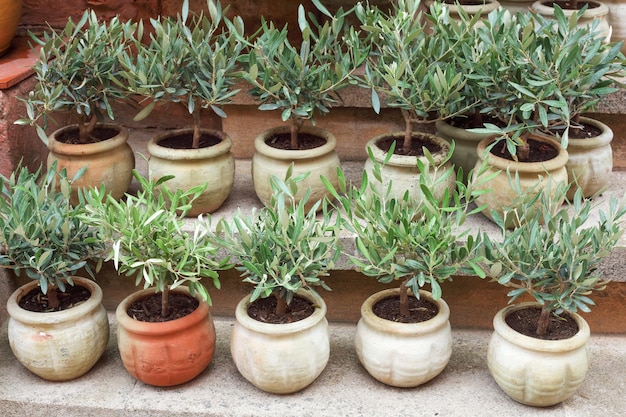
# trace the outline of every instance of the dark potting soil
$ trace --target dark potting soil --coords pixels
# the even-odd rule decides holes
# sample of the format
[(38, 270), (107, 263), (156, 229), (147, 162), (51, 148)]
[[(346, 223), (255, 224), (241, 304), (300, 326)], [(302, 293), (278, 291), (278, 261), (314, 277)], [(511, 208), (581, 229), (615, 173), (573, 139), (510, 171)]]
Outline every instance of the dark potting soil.
[[(542, 162), (550, 160), (554, 158), (558, 155), (558, 150), (554, 147), (547, 143), (539, 141), (530, 138), (527, 142), (530, 148), (529, 157), (522, 162)], [(510, 160), (514, 160), (506, 148), (506, 143), (502, 141), (491, 149), (491, 154)]]
[[(570, 10), (574, 8), (571, 1), (555, 1), (551, 2), (545, 3), (545, 5), (550, 7), (554, 7), (554, 4), (558, 4), (562, 9), (570, 9)], [(588, 9), (593, 9), (599, 7), (599, 3), (592, 1), (588, 1), (580, 0), (577, 5), (575, 9), (580, 10), (584, 5), (588, 5)]]
[[(186, 133), (170, 137), (159, 141), (158, 144), (159, 146), (166, 147), (172, 149), (192, 149), (193, 137), (193, 133)], [(200, 136), (198, 148), (204, 148), (216, 145), (220, 143), (221, 139), (217, 137), (212, 135), (203, 134)]]
[(276, 308), (277, 302), (275, 297), (271, 296), (264, 298), (260, 298), (251, 303), (248, 308), (248, 315), (252, 318), (261, 322), (275, 324), (283, 324), (295, 322), (302, 320), (312, 315), (315, 310), (313, 303), (306, 299), (296, 296), (292, 299), (291, 303), (287, 306), (287, 313), (283, 316), (276, 315)]
[[(92, 133), (89, 139), (88, 143), (96, 143), (110, 139), (114, 137), (119, 133), (116, 129), (110, 128), (101, 127), (97, 127)], [(57, 137), (57, 141), (67, 144), (80, 144), (79, 137), (79, 132), (78, 127), (74, 129), (69, 129), (65, 130), (62, 134)]]
[(541, 308), (535, 307), (530, 307), (513, 312), (506, 316), (505, 321), (512, 329), (527, 336), (545, 340), (560, 340), (567, 339), (574, 336), (579, 330), (577, 323), (570, 315), (565, 314), (561, 316), (550, 315), (548, 328), (545, 335), (539, 336), (536, 335), (537, 326), (541, 312)]
[(424, 147), (433, 154), (441, 151), (441, 147), (439, 145), (426, 141), (422, 140), (420, 134), (414, 134), (412, 137), (411, 146), (411, 150), (407, 153), (404, 152), (402, 144), (403, 139), (398, 140), (397, 138), (390, 137), (384, 138), (376, 142), (376, 144), (383, 152), (387, 153), (394, 142), (396, 143), (394, 151), (394, 155), (416, 156), (417, 157), (424, 155), (423, 149)]
[(409, 304), (409, 318), (407, 319), (401, 317), (400, 310), (400, 301), (399, 296), (391, 296), (383, 299), (374, 304), (373, 309), (374, 314), (379, 317), (390, 321), (406, 323), (417, 323), (426, 321), (436, 316), (438, 312), (438, 307), (432, 302), (423, 298), (417, 299), (411, 295), (408, 300)]
[[(591, 138), (599, 136), (603, 132), (597, 127), (586, 123), (582, 123), (578, 126), (570, 126), (569, 134), (569, 138), (576, 139), (584, 139)], [(556, 133), (561, 133), (562, 131), (557, 130)]]
[(322, 146), (327, 143), (325, 139), (314, 135), (303, 133), (298, 133), (298, 149), (291, 149), (291, 138), (290, 133), (285, 133), (276, 135), (266, 141), (267, 145), (277, 149), (286, 150), (305, 150), (314, 149)]
[(25, 310), (35, 312), (48, 312), (61, 311), (69, 309), (84, 302), (90, 298), (91, 294), (87, 288), (77, 285), (66, 285), (66, 291), (63, 292), (57, 288), (52, 289), (48, 287), (48, 291), (56, 291), (59, 302), (58, 308), (52, 308), (49, 306), (48, 295), (41, 292), (40, 287), (37, 287), (30, 291), (18, 301), (18, 305)]
[(134, 319), (145, 322), (166, 322), (184, 317), (195, 311), (199, 304), (198, 300), (188, 294), (171, 292), (169, 294), (169, 312), (164, 318), (161, 314), (162, 310), (161, 306), (162, 294), (158, 293), (152, 294), (145, 298), (138, 300), (128, 307), (127, 314)]
[[(485, 115), (483, 115), (480, 117), (472, 117), (472, 115), (465, 116), (460, 116), (454, 117), (445, 121), (452, 126), (458, 128), (464, 129), (483, 128), (485, 124), (493, 124), (499, 126), (503, 124), (499, 119)], [(481, 0), (480, 4), (483, 4)]]
[(461, 5), (469, 6), (478, 5), (483, 5), (485, 4), (485, 0), (443, 0), (444, 4), (455, 5), (457, 2)]

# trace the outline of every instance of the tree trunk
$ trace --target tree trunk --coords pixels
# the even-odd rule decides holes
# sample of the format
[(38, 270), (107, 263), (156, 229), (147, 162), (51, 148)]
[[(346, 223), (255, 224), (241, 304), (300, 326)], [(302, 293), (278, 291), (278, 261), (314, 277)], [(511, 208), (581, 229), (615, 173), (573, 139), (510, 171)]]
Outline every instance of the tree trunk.
[(402, 319), (408, 319), (410, 315), (408, 297), (408, 289), (406, 285), (407, 280), (404, 280), (400, 286), (399, 296), (400, 302), (399, 304), (400, 308), (400, 314)]
[(83, 117), (81, 117), (78, 123), (79, 133), (79, 142), (83, 144), (91, 142), (92, 135), (97, 123), (97, 119), (95, 115), (92, 115), (88, 120)]
[(405, 110), (401, 110), (405, 120), (405, 134), (403, 144), (403, 152), (406, 156), (411, 152), (412, 132), (413, 126), (409, 112)]
[(59, 306), (59, 300), (57, 294), (57, 286), (55, 285), (50, 285), (47, 290), (48, 306), (51, 309), (56, 310)]
[(547, 305), (542, 306), (542, 308), (540, 318), (539, 317), (536, 333), (537, 336), (542, 336), (546, 334), (549, 322), (550, 315), (551, 311), (547, 308)]
[(161, 317), (165, 318), (166, 317), (168, 316), (169, 312), (169, 288), (166, 284), (162, 293), (161, 304)]
[(275, 296), (277, 301), (276, 310), (276, 315), (280, 317), (286, 315), (287, 311), (287, 306), (286, 302), (284, 298), (279, 297), (278, 293), (275, 292), (274, 295)]
[(290, 128), (290, 144), (291, 150), (298, 150), (299, 148), (298, 134), (303, 124), (303, 120), (297, 119), (292, 119), (291, 125)]
[(193, 121), (194, 121), (192, 145), (192, 149), (198, 149), (199, 145), (200, 135), (201, 137), (200, 128), (200, 111), (198, 110), (194, 110), (193, 115)]

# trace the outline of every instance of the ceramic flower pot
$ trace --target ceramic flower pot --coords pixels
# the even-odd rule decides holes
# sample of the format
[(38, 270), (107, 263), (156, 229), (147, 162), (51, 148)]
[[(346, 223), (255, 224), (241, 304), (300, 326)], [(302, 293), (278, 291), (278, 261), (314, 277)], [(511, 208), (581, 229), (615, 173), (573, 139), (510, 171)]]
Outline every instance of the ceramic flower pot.
[(381, 300), (399, 294), (399, 289), (389, 289), (373, 294), (361, 305), (361, 317), (356, 328), (355, 343), (357, 355), (361, 363), (371, 376), (377, 380), (388, 385), (398, 387), (416, 387), (432, 379), (441, 373), (448, 363), (451, 355), (452, 346), (451, 329), (449, 321), (449, 306), (441, 299), (434, 301), (430, 292), (420, 290), (420, 296), (435, 303), (439, 310), (438, 314), (431, 319), (420, 323), (400, 323), (381, 318), (374, 314), (373, 306)]
[(459, 13), (460, 15), (459, 9), (463, 9), (468, 15), (473, 16), (479, 14), (484, 18), (491, 12), (499, 8), (501, 4), (496, 0), (465, 1), (463, 0), (448, 1), (440, 0), (427, 0), (426, 4), (428, 8), (435, 1), (440, 1), (444, 3), (449, 10), (450, 17), (454, 19), (460, 20)]
[(22, 13), (22, 0), (0, 0), (0, 56), (2, 56), (9, 48), (20, 21)]
[[(154, 293), (154, 289), (147, 289), (130, 294), (117, 306), (116, 315), (118, 323), (117, 338), (118, 346), (122, 361), (127, 371), (134, 377), (147, 384), (157, 386), (174, 386), (190, 381), (201, 373), (210, 363), (214, 354), (216, 335), (208, 304), (197, 297), (200, 303), (197, 309), (187, 316), (166, 322), (157, 323), (143, 322), (132, 318), (127, 314), (128, 309), (133, 303)], [(179, 287), (172, 292), (190, 293), (187, 287)]]
[(10, 317), (8, 325), (8, 337), (11, 348), (18, 361), (37, 376), (52, 381), (64, 381), (77, 378), (88, 372), (100, 358), (106, 347), (109, 337), (109, 325), (107, 315), (102, 303), (102, 289), (94, 282), (82, 277), (72, 277), (73, 282), (89, 290), (92, 296), (86, 301), (67, 310), (45, 313), (28, 311), (19, 306), (20, 299), (38, 286), (38, 281), (33, 281), (18, 288), (8, 299), (7, 308)]
[(325, 368), (329, 358), (330, 346), (328, 324), (326, 317), (326, 305), (320, 295), (305, 291), (299, 291), (298, 295), (312, 301), (315, 306), (315, 311), (311, 316), (296, 322), (284, 324), (274, 324), (260, 322), (250, 317), (247, 312), (250, 305), (250, 295), (238, 302), (235, 313), (236, 320), (231, 337), (231, 353), (237, 368), (243, 377), (263, 391), (279, 394), (293, 393), (302, 390), (313, 382)]
[[(608, 6), (609, 10), (608, 19), (612, 32), (611, 41), (618, 42), (626, 40), (626, 0), (604, 0), (603, 2)], [(621, 48), (622, 53), (626, 53), (626, 41)]]
[[(608, 42), (611, 40), (611, 29), (608, 20), (609, 9), (607, 5), (599, 1), (593, 0), (588, 1), (580, 0), (578, 5), (588, 4), (588, 8), (578, 22), (578, 27), (583, 27), (592, 23), (593, 20), (598, 20), (598, 25), (596, 29), (603, 38)], [(564, 14), (568, 18), (572, 15), (578, 13), (579, 10), (569, 9), (564, 8), (565, 1), (543, 0), (538, 0), (533, 3), (531, 7), (533, 11), (547, 18), (555, 20), (553, 3), (559, 4), (563, 10)]]
[[(49, 154), (47, 160), (48, 169), (56, 161), (58, 170), (67, 169), (68, 179), (73, 177), (77, 171), (86, 166), (88, 167), (84, 175), (74, 183), (75, 188), (82, 188), (99, 187), (104, 184), (108, 192), (116, 199), (121, 198), (127, 191), (132, 179), (132, 171), (135, 165), (134, 153), (128, 143), (129, 134), (127, 129), (121, 126), (112, 124), (99, 124), (97, 128), (109, 129), (117, 134), (109, 139), (94, 143), (82, 144), (74, 144), (61, 142), (57, 138), (73, 130), (78, 130), (77, 125), (70, 125), (57, 130), (50, 135), (48, 139)], [(78, 203), (78, 191), (74, 189), (71, 196), (72, 205)]]
[(558, 404), (571, 396), (584, 380), (589, 364), (587, 342), (590, 336), (589, 326), (583, 318), (576, 314), (571, 314), (580, 328), (578, 333), (569, 339), (557, 340), (542, 340), (520, 334), (508, 326), (504, 319), (512, 312), (532, 306), (539, 306), (535, 303), (528, 302), (510, 305), (499, 311), (493, 319), (494, 331), (488, 347), (488, 366), (491, 374), (502, 390), (514, 400), (527, 405), (544, 407)]
[(608, 183), (612, 171), (613, 163), (613, 157), (611, 145), (613, 137), (613, 131), (605, 124), (599, 121), (581, 116), (581, 122), (592, 125), (600, 129), (601, 133), (597, 136), (583, 139), (576, 139), (570, 138), (567, 149), (569, 156), (566, 166), (568, 174), (569, 181), (573, 183), (567, 195), (569, 199), (573, 198), (574, 194), (579, 187), (582, 190), (583, 196), (588, 197), (592, 196), (603, 189)]
[[(503, 158), (487, 152), (487, 148), (492, 143), (493, 138), (482, 139), (477, 148), (478, 159), (476, 163), (476, 171), (486, 157), (488, 166), (479, 178), (475, 172), (473, 180), (476, 190), (490, 190), (477, 198), (477, 205), (485, 204), (486, 208), (482, 213), (493, 221), (493, 212), (503, 215), (503, 208), (512, 206), (518, 197), (518, 193), (511, 186), (509, 175), (513, 178), (518, 175), (522, 192), (532, 188), (538, 192), (547, 186), (550, 180), (551, 190), (555, 190), (558, 183), (568, 183), (568, 178), (565, 166), (568, 160), (568, 152), (552, 139), (545, 137), (536, 136), (536, 140), (553, 146), (559, 151), (555, 158), (542, 162), (518, 162)], [(481, 182), (483, 178), (496, 174), (495, 177), (488, 181)], [(507, 221), (510, 226), (514, 224)]]
[(275, 148), (267, 144), (268, 140), (278, 134), (286, 134), (290, 132), (290, 126), (282, 126), (263, 131), (254, 141), (255, 152), (252, 159), (252, 173), (255, 192), (263, 204), (267, 204), (272, 196), (272, 192), (270, 184), (270, 179), (273, 175), (283, 180), (290, 165), (294, 164), (294, 176), (307, 172), (311, 173), (306, 179), (299, 183), (299, 189), (295, 199), (301, 199), (307, 188), (311, 188), (311, 195), (306, 208), (310, 208), (314, 204), (325, 197), (328, 193), (320, 178), (322, 176), (326, 177), (336, 188), (338, 184), (337, 169), (340, 165), (339, 157), (335, 150), (337, 142), (335, 136), (327, 130), (312, 126), (303, 126), (300, 132), (317, 136), (327, 140), (324, 145), (314, 149), (304, 150), (285, 150)]
[(192, 209), (188, 212), (187, 217), (195, 217), (203, 213), (211, 213), (218, 209), (228, 197), (234, 184), (235, 168), (235, 162), (230, 150), (232, 146), (231, 138), (225, 133), (217, 130), (201, 129), (202, 135), (213, 137), (219, 142), (215, 145), (193, 149), (176, 149), (161, 145), (165, 140), (186, 135), (190, 138), (194, 130), (190, 129), (179, 129), (162, 134), (150, 140), (147, 146), (150, 157), (148, 165), (149, 175), (154, 179), (169, 175), (176, 176), (167, 182), (169, 189), (188, 189), (208, 182), (207, 188), (193, 204)]
[[(410, 198), (419, 199), (422, 195), (420, 187), (420, 173), (417, 167), (417, 157), (404, 155), (392, 155), (390, 159), (381, 169), (382, 183), (378, 182), (373, 175), (374, 162), (369, 158), (365, 162), (364, 169), (367, 174), (373, 189), (380, 193), (384, 193), (391, 183), (391, 198), (401, 198), (407, 190)], [(443, 163), (449, 152), (450, 144), (443, 139), (434, 135), (419, 133), (419, 139), (431, 143), (439, 145), (442, 149), (433, 155), (437, 169), (429, 165), (425, 157), (418, 158), (428, 166), (431, 179), (436, 181), (446, 169), (451, 165), (447, 162)], [(404, 137), (404, 132), (394, 132), (373, 137), (366, 145), (366, 149), (370, 149), (375, 160), (380, 163), (384, 162), (387, 153), (376, 144), (386, 138), (392, 137), (401, 144)], [(437, 197), (441, 197), (446, 189), (452, 190), (455, 186), (456, 175), (451, 175), (444, 181), (432, 187), (433, 194)]]

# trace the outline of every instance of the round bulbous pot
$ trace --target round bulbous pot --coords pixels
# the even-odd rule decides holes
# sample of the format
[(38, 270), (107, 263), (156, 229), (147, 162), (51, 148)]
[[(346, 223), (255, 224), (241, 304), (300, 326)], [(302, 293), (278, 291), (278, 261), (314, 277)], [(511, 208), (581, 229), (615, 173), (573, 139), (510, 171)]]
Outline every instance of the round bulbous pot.
[[(213, 357), (216, 338), (214, 323), (211, 317), (208, 304), (196, 295), (199, 305), (193, 312), (186, 316), (174, 320), (156, 323), (139, 321), (129, 316), (127, 311), (133, 303), (154, 294), (154, 289), (149, 288), (129, 295), (116, 308), (116, 317), (118, 322), (117, 341), (121, 358), (125, 368), (132, 376), (149, 385), (167, 387), (181, 384), (192, 380), (208, 367)], [(181, 286), (171, 291), (189, 294), (188, 288)]]
[(418, 323), (400, 323), (380, 318), (372, 310), (376, 303), (386, 298), (398, 296), (400, 290), (395, 288), (378, 292), (367, 298), (361, 307), (361, 317), (357, 325), (355, 337), (355, 344), (357, 355), (361, 363), (371, 376), (382, 383), (396, 387), (416, 387), (434, 378), (442, 372), (448, 363), (451, 356), (452, 346), (451, 328), (449, 321), (449, 308), (443, 299), (433, 300), (431, 292), (420, 290), (420, 297), (433, 302), (439, 310), (438, 314), (430, 320)]
[[(388, 162), (381, 168), (382, 182), (377, 181), (373, 175), (374, 162), (368, 157), (364, 165), (364, 170), (367, 174), (373, 189), (379, 193), (384, 193), (391, 184), (390, 197), (400, 199), (408, 191), (410, 198), (419, 199), (423, 196), (420, 187), (420, 174), (417, 164), (418, 158), (428, 167), (431, 179), (435, 182), (445, 170), (450, 167), (450, 162), (444, 162), (449, 152), (450, 146), (446, 140), (437, 136), (420, 132), (413, 132), (413, 140), (420, 140), (438, 145), (442, 150), (432, 154), (437, 168), (429, 165), (425, 157), (420, 157), (404, 155), (392, 155)], [(383, 163), (388, 152), (382, 150), (377, 144), (381, 139), (392, 138), (396, 140), (397, 146), (401, 146), (404, 138), (404, 132), (394, 132), (379, 135), (371, 139), (366, 145), (366, 149), (370, 149), (376, 162)], [(456, 185), (456, 176), (452, 175), (432, 188), (433, 195), (438, 198), (442, 197), (446, 189), (453, 190)]]
[(10, 316), (8, 324), (8, 337), (11, 348), (18, 361), (33, 373), (44, 379), (52, 381), (65, 381), (77, 378), (85, 374), (93, 367), (103, 354), (109, 339), (109, 324), (107, 315), (102, 303), (102, 290), (94, 281), (80, 277), (71, 277), (74, 284), (86, 288), (91, 294), (90, 298), (84, 302), (66, 310), (45, 313), (29, 311), (19, 306), (20, 300), (39, 285), (38, 281), (31, 282), (20, 287), (12, 293), (7, 302), (7, 309)]
[(611, 145), (613, 138), (613, 131), (605, 124), (597, 120), (585, 117), (581, 117), (580, 122), (594, 126), (602, 131), (598, 136), (581, 139), (570, 138), (567, 149), (569, 156), (566, 166), (568, 174), (569, 181), (573, 183), (568, 191), (567, 198), (572, 199), (577, 189), (581, 189), (584, 197), (590, 197), (599, 192), (608, 184), (613, 166), (613, 157)]
[[(510, 181), (518, 175), (522, 192), (533, 189), (538, 192), (550, 184), (552, 192), (556, 192), (557, 184), (562, 183), (567, 184), (568, 180), (566, 165), (568, 158), (568, 152), (561, 147), (559, 143), (548, 137), (535, 135), (533, 139), (548, 144), (559, 151), (555, 158), (541, 162), (519, 162), (500, 157), (487, 151), (494, 139), (490, 138), (483, 139), (478, 145), (477, 150), (478, 159), (476, 163), (475, 172), (472, 180), (476, 190), (489, 190), (489, 192), (479, 196), (476, 201), (477, 205), (487, 205), (483, 213), (488, 219), (493, 220), (493, 212), (503, 215), (503, 208), (512, 206), (519, 195), (511, 186)], [(478, 177), (478, 171), (485, 158), (487, 159), (487, 169)], [(488, 181), (482, 181), (483, 178), (495, 174), (494, 178)], [(512, 220), (506, 222), (510, 227), (514, 226)]]
[(70, 131), (78, 131), (78, 125), (69, 125), (54, 131), (48, 138), (48, 144), (49, 154), (47, 160), (48, 170), (56, 160), (58, 171), (65, 169), (70, 180), (81, 168), (88, 166), (83, 176), (73, 183), (73, 188), (70, 200), (73, 205), (78, 204), (78, 193), (77, 188), (98, 188), (103, 184), (108, 192), (116, 199), (120, 199), (127, 191), (132, 179), (132, 171), (135, 166), (135, 160), (133, 152), (130, 146), (127, 142), (129, 137), (128, 129), (116, 124), (98, 124), (96, 129), (109, 129), (117, 134), (108, 139), (93, 143), (81, 144), (65, 143), (57, 139)]
[(319, 295), (308, 291), (300, 290), (297, 295), (311, 301), (315, 307), (314, 313), (305, 319), (295, 322), (283, 324), (264, 323), (251, 318), (247, 312), (250, 305), (250, 294), (238, 303), (235, 313), (236, 320), (231, 337), (231, 352), (235, 365), (243, 377), (258, 388), (269, 393), (286, 394), (297, 392), (312, 384), (326, 367), (329, 359), (330, 348), (328, 324), (326, 317), (326, 304)]
[(192, 207), (187, 214), (187, 217), (195, 217), (203, 213), (210, 213), (215, 211), (226, 201), (233, 187), (235, 174), (235, 161), (230, 151), (232, 146), (232, 140), (226, 133), (217, 130), (201, 129), (202, 136), (208, 136), (217, 139), (219, 143), (212, 145), (195, 149), (187, 148), (174, 148), (160, 145), (165, 141), (173, 138), (186, 136), (190, 138), (193, 134), (193, 129), (177, 129), (154, 137), (148, 143), (147, 148), (150, 155), (148, 167), (150, 177), (156, 179), (168, 175), (175, 175), (166, 184), (171, 189), (181, 189), (186, 190), (199, 185), (208, 184), (204, 192), (193, 202)]
[(308, 209), (329, 194), (320, 178), (322, 176), (326, 177), (336, 188), (338, 184), (337, 169), (340, 165), (339, 157), (335, 149), (337, 144), (336, 137), (328, 130), (313, 126), (303, 126), (299, 132), (316, 136), (324, 139), (326, 143), (318, 148), (303, 150), (290, 150), (278, 149), (268, 145), (267, 141), (278, 135), (290, 133), (290, 126), (281, 126), (265, 130), (256, 137), (254, 142), (255, 152), (252, 159), (252, 174), (255, 192), (263, 204), (267, 204), (271, 199), (272, 191), (270, 184), (270, 179), (273, 175), (283, 180), (290, 165), (294, 164), (293, 175), (296, 176), (309, 171), (308, 177), (298, 184), (299, 188), (296, 196), (296, 200), (302, 199), (308, 187), (312, 191), (306, 208)]
[[(610, 42), (611, 34), (612, 31), (608, 21), (609, 7), (605, 4), (599, 1), (593, 0), (579, 0), (579, 8), (584, 4), (588, 4), (588, 8), (579, 20), (577, 26), (582, 27), (589, 25), (594, 20), (598, 20), (598, 25), (596, 29), (603, 38), (605, 38), (605, 42)], [(563, 10), (565, 16), (568, 18), (572, 15), (578, 13), (579, 9), (568, 9), (564, 8), (565, 1), (543, 0), (537, 0), (531, 5), (531, 9), (535, 12), (549, 19), (556, 20), (553, 3), (559, 4)]]
[(20, 21), (22, 13), (22, 0), (0, 0), (0, 56), (6, 53), (10, 47)]
[(570, 313), (578, 325), (579, 331), (572, 338), (559, 340), (546, 340), (538, 339), (521, 334), (509, 327), (505, 320), (508, 315), (519, 310), (540, 305), (533, 302), (526, 302), (507, 306), (498, 312), (493, 320), (494, 332), (489, 343), (487, 356), (489, 371), (500, 388), (514, 400), (530, 406), (545, 407), (560, 403), (574, 394), (585, 378), (589, 364), (587, 345), (590, 335), (589, 325), (580, 315)]

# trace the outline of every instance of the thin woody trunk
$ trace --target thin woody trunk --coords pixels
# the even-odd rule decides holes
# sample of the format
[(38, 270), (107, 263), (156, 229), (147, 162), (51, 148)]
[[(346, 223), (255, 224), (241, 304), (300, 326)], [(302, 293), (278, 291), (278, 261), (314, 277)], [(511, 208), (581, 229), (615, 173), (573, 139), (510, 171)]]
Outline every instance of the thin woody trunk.
[(549, 322), (550, 314), (551, 312), (545, 304), (542, 308), (540, 318), (539, 317), (536, 333), (537, 336), (542, 336), (546, 334)]
[(162, 293), (161, 304), (161, 317), (165, 318), (166, 317), (168, 316), (169, 312), (169, 288), (166, 284)]
[(410, 315), (409, 307), (408, 294), (408, 288), (406, 285), (407, 279), (401, 283), (400, 287), (399, 296), (400, 301), (399, 304), (400, 310), (400, 314), (402, 319), (408, 319)]
[(199, 141), (201, 136), (200, 127), (200, 112), (198, 111), (194, 111), (193, 114), (194, 125), (193, 130), (192, 149), (198, 149), (199, 145)]
[(402, 110), (403, 115), (405, 120), (405, 133), (403, 143), (403, 153), (408, 155), (411, 152), (412, 132), (413, 127), (410, 115), (408, 111)]
[(276, 310), (276, 315), (280, 317), (286, 315), (287, 311), (287, 307), (286, 300), (283, 298), (279, 297), (278, 293), (275, 292), (274, 295), (277, 301)]
[(97, 122), (97, 118), (93, 115), (86, 121), (82, 116), (78, 123), (79, 135), (79, 142), (84, 144), (90, 142), (90, 138), (92, 138), (92, 134), (95, 129)]
[(291, 150), (298, 150), (299, 148), (298, 134), (303, 124), (303, 120), (297, 119), (293, 119), (291, 124), (290, 127), (290, 146)]
[(48, 306), (51, 309), (56, 310), (59, 306), (59, 301), (57, 293), (57, 286), (55, 285), (50, 285), (47, 290)]

